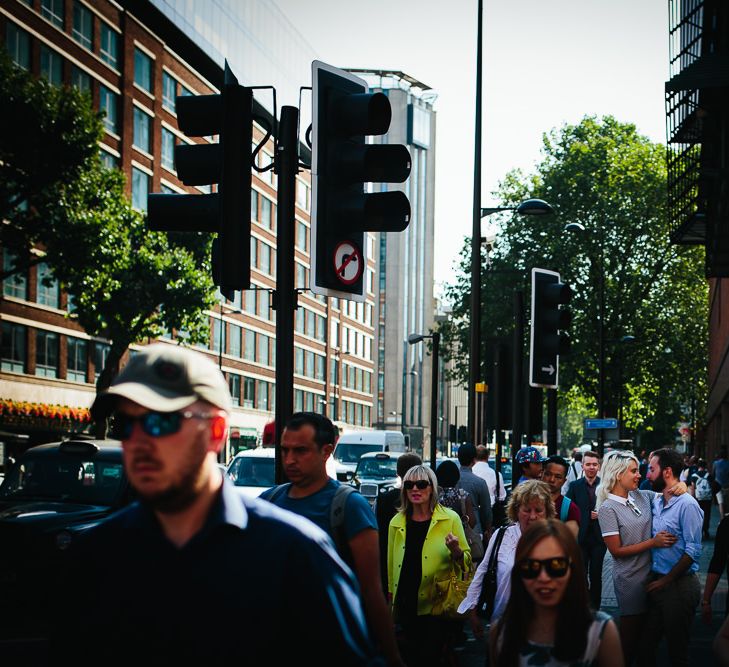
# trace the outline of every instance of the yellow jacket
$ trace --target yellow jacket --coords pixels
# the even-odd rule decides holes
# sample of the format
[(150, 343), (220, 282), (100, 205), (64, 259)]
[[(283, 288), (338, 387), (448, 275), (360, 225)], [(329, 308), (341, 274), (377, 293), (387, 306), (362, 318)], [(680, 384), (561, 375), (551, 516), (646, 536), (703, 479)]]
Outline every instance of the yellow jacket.
[[(454, 511), (438, 504), (434, 511), (422, 550), (422, 576), (419, 588), (417, 611), (418, 615), (430, 615), (433, 607), (433, 590), (434, 582), (449, 579), (453, 568), (461, 572), (460, 566), (452, 559), (450, 551), (444, 541), (449, 532), (458, 537), (460, 547), (464, 553), (464, 566), (466, 572), (470, 572), (472, 565), (471, 552), (465, 536), (461, 519)], [(393, 605), (396, 597), (399, 578), (405, 552), (406, 530), (407, 519), (404, 513), (398, 512), (390, 521), (388, 535), (388, 588)]]

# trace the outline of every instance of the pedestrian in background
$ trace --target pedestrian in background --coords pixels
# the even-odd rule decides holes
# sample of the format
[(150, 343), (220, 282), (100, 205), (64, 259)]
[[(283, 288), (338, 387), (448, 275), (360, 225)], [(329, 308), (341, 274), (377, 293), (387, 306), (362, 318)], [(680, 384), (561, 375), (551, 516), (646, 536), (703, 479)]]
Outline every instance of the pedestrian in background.
[(396, 515), (401, 495), (402, 480), (409, 468), (422, 464), (421, 457), (413, 452), (407, 452), (400, 455), (397, 460), (396, 469), (398, 479), (395, 487), (380, 495), (376, 499), (374, 507), (378, 527), (379, 539), (381, 576), (384, 594), (387, 595), (388, 590), (387, 579), (387, 545), (390, 520)]
[(704, 519), (702, 527), (702, 534), (704, 539), (710, 539), (710, 528), (711, 512), (713, 499), (712, 478), (706, 467), (706, 461), (698, 458), (695, 472), (689, 477), (686, 483), (689, 485), (689, 491), (695, 498), (704, 513)]
[[(707, 625), (711, 625), (712, 615), (712, 597), (723, 572), (727, 572), (727, 579), (729, 583), (729, 516), (723, 518), (718, 525), (715, 537), (714, 551), (708, 568), (701, 606), (702, 620)], [(727, 600), (725, 613), (729, 618), (729, 600)]]
[(492, 614), (489, 620), (492, 624), (501, 618), (510, 596), (511, 576), (517, 544), (520, 538), (530, 525), (537, 521), (555, 517), (554, 508), (549, 487), (543, 482), (536, 480), (530, 480), (518, 485), (513, 491), (507, 504), (507, 515), (511, 523), (508, 527), (502, 527), (492, 535), (484, 558), (478, 567), (465, 597), (458, 610), (462, 614), (468, 613), (472, 631), (477, 638), (483, 638), (484, 634), (478, 604), (481, 597), (489, 562), (500, 532), (504, 530), (497, 554), (497, 567), (496, 571), (497, 583)]
[[(75, 541), (70, 553), (70, 567), (63, 577), (64, 592), (59, 595), (59, 626), (54, 657), (61, 664), (126, 665), (230, 665), (230, 641), (244, 647), (246, 658), (251, 664), (290, 664), (306, 656), (326, 664), (376, 664), (355, 579), (319, 527), (254, 498), (245, 497), (217, 468), (217, 457), (228, 436), (231, 401), (227, 382), (217, 367), (201, 354), (182, 347), (158, 343), (145, 348), (133, 356), (108, 390), (97, 397), (91, 410), (97, 421), (112, 412), (112, 436), (122, 440), (124, 469), (138, 500)], [(281, 625), (272, 621), (293, 608), (302, 616), (286, 626), (283, 642)], [(222, 573), (237, 573), (233, 581)]]
[(460, 517), (454, 512), (438, 503), (438, 483), (434, 472), (428, 466), (420, 465), (409, 469), (405, 475), (401, 491), (401, 503), (398, 513), (390, 522), (388, 545), (388, 590), (395, 620), (400, 629), (400, 646), (406, 664), (419, 667), (425, 665), (437, 666), (447, 664), (451, 658), (457, 627), (452, 620), (433, 615), (433, 609), (436, 602), (434, 582), (448, 580), (454, 572), (458, 577), (469, 576), (472, 566), (471, 558)]
[(476, 517), (476, 525), (474, 529), (482, 536), (483, 545), (487, 544), (490, 535), (492, 520), (491, 498), (487, 483), (480, 477), (474, 474), (472, 468), (476, 461), (476, 448), (470, 442), (460, 446), (457, 454), (460, 467), (460, 477), (458, 486), (468, 492), (472, 501)]
[(583, 565), (589, 578), (588, 587), (591, 604), (595, 610), (600, 610), (602, 590), (602, 572), (606, 546), (601, 533), (596, 508), (597, 491), (600, 481), (598, 473), (600, 469), (600, 459), (597, 452), (585, 451), (583, 458), (583, 475), (578, 479), (570, 483), (566, 496), (576, 504), (580, 511), (580, 522), (578, 536), (578, 542), (583, 558)]
[(522, 535), (516, 549), (515, 562), (511, 575), (511, 595), (503, 617), (493, 629), (490, 644), (491, 663), (500, 667), (507, 665), (534, 665), (561, 666), (598, 665), (602, 667), (623, 667), (623, 662), (618, 631), (613, 621), (605, 614), (590, 608), (580, 550), (572, 532), (560, 521), (552, 519), (545, 521), (537, 521)]
[(516, 467), (516, 474), (520, 474), (516, 485), (528, 480), (540, 480), (542, 475), (543, 469), (544, 458), (536, 447), (528, 446), (520, 449), (516, 454), (514, 460)]
[[(312, 521), (330, 535), (344, 561), (352, 568), (359, 582), (365, 612), (376, 643), (391, 665), (402, 665), (395, 638), (393, 622), (382, 590), (379, 560), (379, 540), (375, 515), (367, 500), (351, 487), (343, 491), (341, 482), (329, 478), (325, 464), (332, 454), (336, 437), (334, 425), (326, 416), (313, 412), (297, 412), (289, 419), (282, 434), (280, 448), (283, 470), (290, 482), (263, 492), (260, 497)], [(338, 528), (332, 526), (332, 507), (336, 494), (341, 492), (348, 493), (343, 509), (343, 520)]]
[(648, 477), (657, 494), (653, 501), (653, 535), (665, 530), (674, 531), (678, 539), (671, 547), (653, 549), (650, 581), (648, 585), (648, 612), (644, 634), (639, 646), (640, 664), (651, 665), (655, 663), (657, 645), (664, 634), (666, 638), (671, 664), (675, 666), (688, 664), (688, 651), (692, 621), (700, 601), (701, 591), (697, 573), (702, 550), (702, 534), (703, 514), (695, 499), (688, 493), (674, 497), (669, 490), (678, 483), (682, 465), (681, 456), (674, 449), (664, 448), (654, 452), (649, 462)]
[(570, 484), (583, 476), (584, 471), (583, 464), (583, 453), (578, 449), (574, 449), (572, 456), (572, 461), (569, 466), (564, 486), (562, 491), (565, 495)]
[(498, 471), (498, 480), (496, 470), (489, 465), (489, 449), (484, 445), (478, 445), (476, 448), (476, 461), (472, 468), (472, 472), (486, 481), (489, 491), (492, 508), (492, 526), (502, 525), (502, 521), (505, 517), (505, 512), (504, 508), (507, 494), (502, 474)]
[(671, 547), (676, 541), (676, 536), (666, 531), (652, 534), (652, 501), (655, 494), (651, 491), (637, 491), (640, 478), (638, 460), (631, 452), (617, 450), (608, 453), (602, 466), (602, 477), (597, 491), (596, 504), (602, 537), (614, 560), (613, 569), (613, 583), (620, 613), (619, 628), (625, 663), (629, 665), (634, 657), (645, 622), (648, 602), (646, 589), (651, 567), (651, 549)]
[(582, 518), (579, 508), (571, 499), (562, 495), (562, 490), (567, 474), (568, 464), (562, 456), (552, 455), (545, 461), (542, 479), (550, 488), (551, 495), (555, 508), (555, 517), (565, 523), (577, 538)]
[(729, 459), (727, 459), (727, 447), (721, 447), (713, 464), (712, 471), (713, 478), (715, 479), (717, 486), (716, 492), (719, 509), (720, 519), (724, 517), (725, 507), (725, 503), (729, 497)]

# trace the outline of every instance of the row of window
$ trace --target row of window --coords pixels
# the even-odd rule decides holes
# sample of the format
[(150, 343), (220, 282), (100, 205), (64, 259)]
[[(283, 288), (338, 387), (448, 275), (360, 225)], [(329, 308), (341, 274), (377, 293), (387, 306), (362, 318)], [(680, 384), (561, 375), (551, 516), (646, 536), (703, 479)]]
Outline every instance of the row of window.
[(266, 411), (271, 411), (275, 410), (275, 383), (239, 375), (232, 373), (228, 373), (228, 382), (232, 399), (234, 405), (239, 406)]
[(309, 377), (322, 382), (326, 380), (325, 367), (326, 363), (325, 356), (295, 346), (294, 351), (294, 372), (299, 375)]
[[(2, 371), (20, 373), (31, 373), (37, 376), (52, 378), (61, 378), (60, 358), (64, 347), (66, 359), (64, 379), (75, 382), (84, 383), (95, 382), (103, 368), (110, 349), (110, 345), (85, 340), (40, 329), (32, 329), (25, 326), (9, 322), (2, 322), (2, 338), (0, 358)], [(36, 353), (31, 362), (28, 353), (32, 336)], [(93, 363), (93, 377), (88, 373)]]
[[(342, 367), (341, 385), (345, 388), (369, 394), (371, 391), (371, 385), (372, 373), (352, 365), (344, 363)], [(332, 383), (337, 384), (336, 376), (333, 371), (332, 376)]]
[[(355, 329), (346, 326), (335, 321), (331, 322), (331, 343), (333, 347), (340, 347), (347, 351), (347, 353), (353, 356), (357, 356), (367, 360), (372, 360), (372, 339), (363, 333)], [(341, 341), (340, 338), (340, 328), (341, 330)]]
[[(61, 293), (58, 281), (53, 276), (48, 263), (42, 262), (30, 269), (36, 271), (36, 288), (34, 298), (35, 303), (56, 309), (60, 308), (60, 297)], [(28, 273), (22, 270), (14, 273), (2, 281), (3, 296), (25, 300), (29, 300)], [(2, 255), (3, 272), (15, 271), (17, 264), (17, 258), (15, 254), (4, 248)], [(67, 310), (72, 311), (73, 298), (69, 296)]]

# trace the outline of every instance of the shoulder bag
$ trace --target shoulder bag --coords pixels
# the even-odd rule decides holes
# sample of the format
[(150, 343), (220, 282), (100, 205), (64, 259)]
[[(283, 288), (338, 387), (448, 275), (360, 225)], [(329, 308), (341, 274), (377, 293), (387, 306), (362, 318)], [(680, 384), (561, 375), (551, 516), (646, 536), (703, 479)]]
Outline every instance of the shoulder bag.
[(508, 527), (504, 526), (499, 529), (489, 560), (488, 568), (484, 577), (480, 594), (476, 609), (478, 616), (488, 621), (491, 617), (494, 609), (497, 586), (497, 578), (498, 556), (499, 551), (503, 537)]
[(433, 582), (433, 605), (431, 613), (433, 616), (437, 616), (454, 619), (463, 618), (463, 615), (458, 613), (458, 608), (466, 595), (472, 579), (473, 570), (465, 571), (455, 565), (451, 567), (450, 578)]

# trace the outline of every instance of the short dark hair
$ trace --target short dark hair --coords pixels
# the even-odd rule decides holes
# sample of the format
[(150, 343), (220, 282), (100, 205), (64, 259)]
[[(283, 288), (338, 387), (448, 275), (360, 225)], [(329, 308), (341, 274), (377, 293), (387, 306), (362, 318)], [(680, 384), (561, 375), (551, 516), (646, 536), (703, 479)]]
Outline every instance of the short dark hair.
[(293, 414), (286, 424), (285, 429), (292, 431), (297, 431), (307, 425), (312, 427), (315, 432), (314, 439), (316, 443), (320, 448), (328, 444), (335, 444), (337, 437), (334, 425), (326, 416), (313, 412), (298, 412)]
[(670, 448), (662, 448), (652, 452), (652, 457), (658, 458), (658, 462), (661, 469), (670, 468), (672, 471), (674, 477), (679, 478), (684, 467), (682, 455), (675, 450)]
[(550, 464), (555, 464), (559, 465), (563, 467), (566, 475), (568, 471), (569, 467), (568, 462), (561, 456), (557, 455), (553, 455), (548, 457), (544, 463), (545, 469)]
[(476, 458), (480, 461), (487, 461), (489, 457), (489, 452), (488, 448), (484, 445), (478, 445), (476, 448)]
[(411, 468), (415, 466), (422, 465), (422, 460), (420, 456), (411, 452), (403, 453), (398, 457), (396, 467), (397, 475), (401, 478), (403, 478), (406, 472)]
[(460, 479), (460, 472), (457, 465), (452, 460), (445, 460), (438, 465), (436, 469), (436, 476), (440, 488), (448, 488), (455, 487), (458, 483)]
[(465, 443), (459, 447), (457, 455), (459, 463), (463, 466), (467, 466), (471, 464), (476, 457), (476, 449), (474, 445), (469, 443)]
[(581, 459), (584, 455), (584, 458), (590, 457), (597, 458), (599, 462), (600, 461), (600, 457), (599, 453), (593, 450), (589, 450), (584, 452), (584, 454), (581, 454)]
[(583, 453), (580, 451), (575, 451), (573, 454), (573, 459), (576, 461), (582, 461), (583, 457)]

